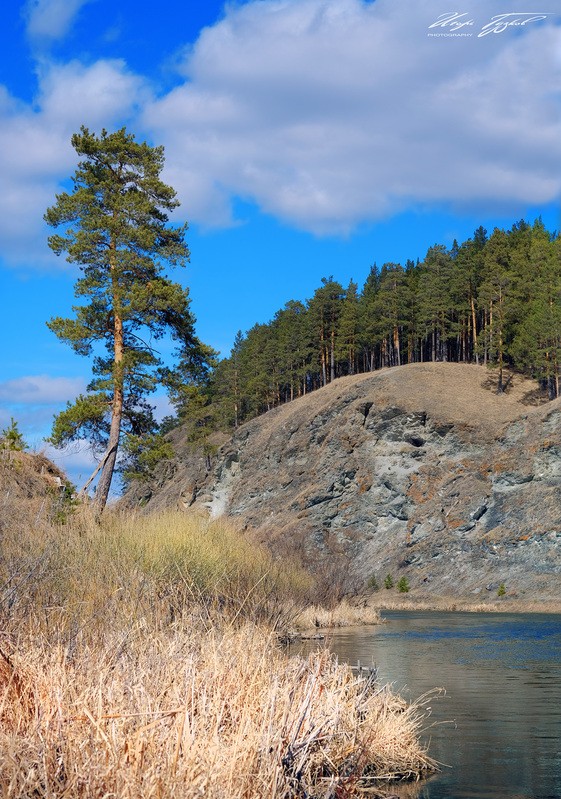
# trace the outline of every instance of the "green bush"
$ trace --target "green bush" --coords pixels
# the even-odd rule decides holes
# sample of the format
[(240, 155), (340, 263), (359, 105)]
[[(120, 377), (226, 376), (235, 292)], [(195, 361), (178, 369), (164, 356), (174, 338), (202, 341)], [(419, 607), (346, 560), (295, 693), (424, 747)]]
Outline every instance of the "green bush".
[(400, 593), (405, 593), (409, 592), (410, 588), (409, 583), (406, 577), (404, 576), (402, 577), (401, 577), (397, 585), (397, 588)]
[(0, 432), (0, 448), (12, 451), (22, 451), (28, 448), (27, 444), (25, 442), (22, 434), (19, 430), (17, 422), (12, 417), (9, 426)]
[(497, 593), (498, 596), (501, 597), (505, 595), (506, 593), (506, 588), (504, 583), (501, 583), (498, 588)]
[(367, 582), (367, 588), (372, 591), (378, 591), (379, 589), (379, 585), (377, 579), (375, 575), (371, 575)]
[(392, 575), (388, 573), (384, 581), (384, 585), (386, 589), (391, 589), (394, 585), (394, 581)]

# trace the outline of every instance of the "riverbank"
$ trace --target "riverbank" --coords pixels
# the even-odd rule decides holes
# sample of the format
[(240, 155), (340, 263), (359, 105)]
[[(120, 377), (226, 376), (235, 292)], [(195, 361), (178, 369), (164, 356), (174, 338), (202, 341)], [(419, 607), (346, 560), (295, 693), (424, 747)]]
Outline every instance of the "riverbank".
[(345, 599), (328, 609), (317, 606), (309, 606), (295, 616), (290, 626), (290, 630), (283, 633), (282, 640), (313, 639), (324, 639), (327, 632), (343, 628), (349, 628), (384, 624), (384, 611), (417, 611), (483, 613), (561, 614), (561, 601), (548, 600), (540, 601), (531, 601), (502, 597), (494, 597), (484, 601), (475, 602), (467, 598), (449, 597), (419, 596), (412, 592), (387, 598), (386, 592), (379, 592), (367, 599), (351, 601)]
[[(375, 665), (381, 680), (389, 680), (404, 696), (417, 697), (439, 685), (446, 691), (431, 700), (432, 713), (422, 734), (430, 741), (431, 755), (443, 765), (440, 773), (418, 786), (407, 785), (408, 799), (440, 799), (451, 797), (484, 797), (488, 799), (531, 799), (535, 797), (559, 797), (561, 781), (559, 709), (561, 701), (561, 616), (540, 614), (434, 612), (406, 610), (385, 613), (387, 623), (377, 627), (357, 627), (331, 631), (326, 638), (330, 649), (343, 662)], [(297, 645), (305, 654), (314, 648), (314, 642)], [(402, 798), (401, 790), (392, 788), (391, 792)]]
[(375, 611), (379, 612), (383, 618), (383, 612), (387, 610), (438, 611), (481, 613), (530, 613), (561, 614), (561, 600), (548, 599), (544, 600), (530, 600), (517, 598), (495, 597), (482, 601), (476, 601), (463, 597), (455, 597), (419, 596), (412, 593), (388, 598), (381, 593), (370, 598), (367, 603)]
[(315, 630), (330, 629), (342, 627), (370, 625), (382, 623), (380, 611), (370, 604), (363, 601), (354, 602), (344, 599), (328, 609), (318, 605), (310, 605), (306, 607), (295, 616), (292, 623), (296, 632), (309, 632)]
[(390, 780), (417, 780), (437, 768), (419, 738), (427, 710), (423, 704), (408, 704), (386, 687), (354, 672), (326, 651), (290, 658), (278, 644), (278, 632), (305, 605), (310, 589), (310, 577), (286, 561), (279, 566), (266, 551), (252, 545), (225, 524), (174, 513), (151, 517), (107, 514), (99, 525), (83, 510), (58, 508), (55, 522), (47, 496), (26, 513), (23, 499), (5, 483), (0, 494), (0, 723), (0, 795), (16, 799), (112, 797), (238, 799), (379, 795)]
[(238, 628), (216, 623), (204, 630), (201, 621), (186, 628), (158, 632), (136, 623), (125, 643), (120, 635), (82, 649), (52, 648), (46, 640), (37, 647), (28, 636), (20, 636), (19, 647), (1, 660), (2, 723), (0, 733), (0, 793), (12, 797), (158, 797), (257, 799), (264, 797), (301, 797), (379, 795), (379, 790), (393, 780), (412, 780), (435, 771), (435, 765), (418, 739), (424, 716), (424, 705), (407, 704), (390, 690), (359, 677), (327, 651), (289, 658), (278, 648), (275, 637), (264, 628), (247, 623)]

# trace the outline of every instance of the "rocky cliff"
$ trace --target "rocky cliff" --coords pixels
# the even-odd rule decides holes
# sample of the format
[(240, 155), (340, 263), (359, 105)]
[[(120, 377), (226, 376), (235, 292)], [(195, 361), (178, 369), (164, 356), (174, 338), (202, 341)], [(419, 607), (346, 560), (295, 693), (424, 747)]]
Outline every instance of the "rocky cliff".
[(179, 505), (231, 516), (280, 554), (292, 552), (319, 570), (334, 564), (340, 574), (363, 583), (374, 575), (380, 584), (387, 573), (407, 577), (412, 588), (431, 594), (477, 597), (505, 582), (508, 592), (527, 599), (558, 598), (561, 567), (561, 400), (540, 404), (536, 385), (515, 375), (502, 396), (495, 393), (492, 374), (482, 367), (453, 364), (416, 364), (338, 380), (325, 388), (245, 424), (220, 449), (212, 469), (182, 442), (180, 430), (175, 433), (177, 457), (165, 465), (151, 484), (134, 486), (125, 503), (153, 509)]

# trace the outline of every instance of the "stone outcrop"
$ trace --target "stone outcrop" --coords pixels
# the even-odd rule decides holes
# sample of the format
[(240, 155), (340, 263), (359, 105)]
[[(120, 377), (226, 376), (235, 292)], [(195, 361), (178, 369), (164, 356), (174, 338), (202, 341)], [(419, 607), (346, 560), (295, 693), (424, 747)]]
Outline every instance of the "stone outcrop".
[(536, 385), (515, 375), (505, 395), (496, 395), (491, 374), (482, 367), (453, 364), (417, 364), (335, 381), (327, 387), (245, 424), (221, 447), (209, 472), (203, 459), (181, 444), (181, 434), (176, 432), (178, 455), (152, 485), (135, 487), (126, 502), (156, 509), (166, 506), (192, 507), (235, 519), (280, 554), (293, 553), (318, 570), (332, 564), (359, 583), (375, 576), (380, 584), (387, 573), (407, 577), (411, 585), (435, 594), (482, 595), (504, 582), (511, 593), (534, 598), (557, 596), (561, 564), (561, 400), (537, 405)]

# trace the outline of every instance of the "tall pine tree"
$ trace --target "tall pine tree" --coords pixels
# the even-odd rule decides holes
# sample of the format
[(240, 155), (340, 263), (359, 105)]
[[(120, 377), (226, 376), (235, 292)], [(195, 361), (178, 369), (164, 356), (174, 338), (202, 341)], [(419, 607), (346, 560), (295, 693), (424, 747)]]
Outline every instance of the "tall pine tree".
[(80, 438), (89, 438), (103, 453), (97, 471), (101, 471), (95, 497), (98, 512), (102, 511), (107, 501), (123, 434), (144, 435), (154, 430), (152, 410), (146, 398), (168, 374), (153, 343), (167, 333), (177, 342), (182, 355), (197, 344), (187, 290), (166, 278), (163, 269), (168, 266), (184, 266), (189, 259), (189, 250), (183, 239), (187, 226), (173, 227), (168, 224), (168, 215), (178, 204), (174, 190), (159, 179), (165, 161), (163, 148), (137, 142), (124, 128), (113, 133), (103, 130), (98, 137), (83, 126), (72, 138), (72, 145), (81, 159), (72, 180), (73, 190), (57, 195), (56, 202), (45, 214), (46, 223), (62, 231), (49, 238), (49, 246), (58, 255), (65, 252), (68, 261), (79, 266), (81, 274), (75, 284), (75, 294), (79, 301), (72, 318), (54, 318), (47, 324), (54, 333), (81, 355), (93, 357), (93, 377), (86, 395), (82, 395), (55, 418), (51, 440), (58, 446)]

